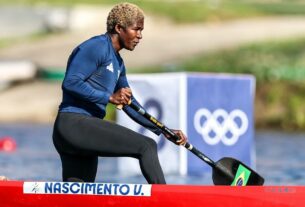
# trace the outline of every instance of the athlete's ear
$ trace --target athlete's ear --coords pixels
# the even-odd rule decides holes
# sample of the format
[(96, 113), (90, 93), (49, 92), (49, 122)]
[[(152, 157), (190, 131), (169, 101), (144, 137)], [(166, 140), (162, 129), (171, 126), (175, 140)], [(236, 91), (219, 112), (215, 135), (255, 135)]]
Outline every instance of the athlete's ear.
[(118, 24), (115, 25), (115, 30), (117, 34), (120, 34), (122, 29), (124, 28), (120, 25)]

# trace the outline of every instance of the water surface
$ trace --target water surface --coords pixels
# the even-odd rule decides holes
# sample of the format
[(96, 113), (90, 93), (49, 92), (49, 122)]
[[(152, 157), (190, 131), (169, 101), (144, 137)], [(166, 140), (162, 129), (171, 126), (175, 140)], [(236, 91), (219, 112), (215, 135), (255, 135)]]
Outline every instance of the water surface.
[[(0, 137), (9, 136), (15, 139), (17, 143), (17, 151), (10, 153), (0, 152), (0, 175), (5, 175), (12, 179), (23, 180), (30, 180), (61, 181), (61, 164), (57, 153), (53, 145), (51, 137), (52, 131), (52, 125), (36, 124), (0, 124)], [(305, 185), (305, 133), (288, 133), (272, 131), (258, 131), (255, 138), (256, 148), (257, 170), (265, 179), (265, 185)], [(99, 166), (96, 181), (101, 182), (145, 183), (147, 183), (142, 176), (127, 176), (117, 173), (116, 162), (116, 158), (104, 158), (99, 160)], [(208, 185), (212, 185), (211, 174), (206, 174), (202, 176), (188, 176), (166, 175), (166, 179), (169, 184), (183, 184)]]

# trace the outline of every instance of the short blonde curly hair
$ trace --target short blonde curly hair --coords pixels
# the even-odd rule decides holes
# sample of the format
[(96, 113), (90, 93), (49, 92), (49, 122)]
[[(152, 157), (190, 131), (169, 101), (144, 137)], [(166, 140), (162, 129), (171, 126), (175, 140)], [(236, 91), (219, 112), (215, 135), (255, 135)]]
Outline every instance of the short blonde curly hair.
[(137, 5), (129, 3), (122, 3), (115, 5), (109, 13), (107, 19), (107, 32), (111, 33), (115, 33), (115, 27), (117, 24), (123, 27), (124, 28), (126, 28), (131, 25), (140, 20), (144, 20), (144, 13)]

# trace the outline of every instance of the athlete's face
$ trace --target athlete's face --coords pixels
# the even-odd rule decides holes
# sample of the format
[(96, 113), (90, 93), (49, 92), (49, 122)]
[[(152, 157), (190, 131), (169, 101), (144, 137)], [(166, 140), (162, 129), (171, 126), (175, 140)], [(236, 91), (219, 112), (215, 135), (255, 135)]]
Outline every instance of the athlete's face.
[(134, 50), (134, 49), (142, 38), (142, 32), (144, 28), (144, 20), (140, 20), (131, 25), (126, 28), (120, 28), (119, 36), (120, 44), (121, 48), (124, 48), (131, 51)]

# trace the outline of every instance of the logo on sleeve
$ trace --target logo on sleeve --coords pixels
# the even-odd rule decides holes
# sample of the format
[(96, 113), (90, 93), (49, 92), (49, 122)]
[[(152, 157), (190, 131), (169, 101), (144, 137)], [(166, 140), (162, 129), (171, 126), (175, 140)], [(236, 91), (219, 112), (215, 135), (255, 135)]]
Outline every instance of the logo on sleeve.
[(114, 71), (112, 62), (105, 68), (108, 70), (112, 72)]

